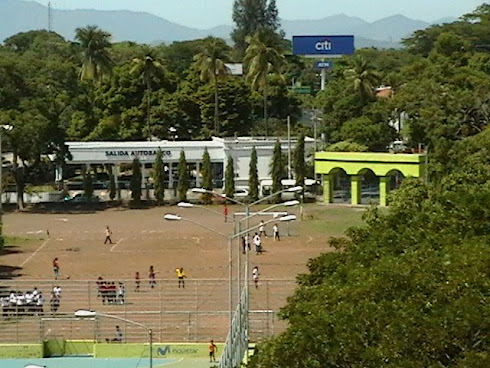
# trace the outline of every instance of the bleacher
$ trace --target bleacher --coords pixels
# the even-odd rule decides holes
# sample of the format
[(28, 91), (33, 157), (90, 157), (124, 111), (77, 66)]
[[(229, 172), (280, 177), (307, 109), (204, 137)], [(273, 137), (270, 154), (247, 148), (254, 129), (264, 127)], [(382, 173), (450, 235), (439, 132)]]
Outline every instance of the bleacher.
[[(121, 281), (125, 286), (124, 303), (103, 304), (96, 280), (81, 281), (77, 280), (44, 281), (40, 280), (0, 280), (0, 296), (6, 296), (12, 291), (28, 291), (35, 287), (44, 294), (44, 315), (28, 315), (22, 312), (14, 313), (0, 318), (0, 343), (34, 343), (47, 339), (96, 339), (101, 342), (114, 337), (116, 324), (122, 328), (124, 342), (141, 342), (147, 340), (148, 334), (146, 330), (128, 323), (101, 316), (96, 319), (81, 319), (75, 317), (74, 312), (80, 309), (90, 310), (140, 323), (152, 329), (155, 342), (198, 342), (211, 340), (224, 341), (228, 332), (229, 317), (228, 280), (218, 279), (187, 279), (185, 288), (178, 288), (176, 279), (157, 280), (155, 289), (150, 288), (147, 280), (141, 280), (140, 292), (136, 292), (134, 280), (113, 280), (117, 286)], [(293, 280), (265, 280), (260, 282), (259, 290), (250, 283), (250, 337), (253, 342), (275, 333), (281, 332), (286, 326), (285, 321), (279, 321), (276, 314), (280, 307), (285, 304), (287, 296), (292, 294), (295, 284)], [(50, 312), (50, 295), (54, 285), (62, 288), (59, 310), (55, 313)], [(233, 306), (236, 306), (238, 294), (235, 280), (233, 281)]]

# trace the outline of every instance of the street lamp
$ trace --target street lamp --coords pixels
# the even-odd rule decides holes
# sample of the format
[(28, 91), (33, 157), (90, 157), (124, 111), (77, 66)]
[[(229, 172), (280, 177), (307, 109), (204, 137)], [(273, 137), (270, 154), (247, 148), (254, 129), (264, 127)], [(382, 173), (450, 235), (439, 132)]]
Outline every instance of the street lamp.
[(183, 208), (201, 208), (207, 211), (220, 215), (222, 215), (220, 212), (206, 207), (207, 206), (203, 206), (186, 202), (179, 202), (177, 205), (178, 207)]
[(0, 125), (0, 237), (3, 233), (3, 220), (2, 216), (3, 212), (3, 175), (2, 171), (3, 165), (2, 142), (2, 135), (3, 131), (10, 132), (13, 128), (13, 126), (9, 125)]
[(74, 316), (81, 318), (95, 318), (98, 316), (119, 320), (124, 322), (144, 328), (148, 331), (149, 345), (149, 356), (150, 368), (153, 368), (153, 336), (152, 329), (145, 325), (135, 321), (120, 317), (106, 314), (94, 311), (80, 309), (80, 310), (75, 311)]
[[(228, 239), (228, 257), (229, 279), (228, 281), (229, 285), (229, 297), (230, 329), (232, 322), (233, 318), (232, 287), (232, 240), (245, 234), (248, 234), (249, 231), (257, 228), (262, 225), (257, 225), (247, 229), (243, 231), (238, 232), (230, 236), (224, 234), (218, 231), (193, 220), (174, 214), (164, 214), (164, 219), (168, 221), (185, 221), (196, 225), (221, 236)], [(274, 221), (278, 220), (282, 222), (287, 222), (296, 220), (296, 215), (287, 215), (281, 217), (278, 219), (273, 219), (266, 222), (263, 224), (265, 225)]]

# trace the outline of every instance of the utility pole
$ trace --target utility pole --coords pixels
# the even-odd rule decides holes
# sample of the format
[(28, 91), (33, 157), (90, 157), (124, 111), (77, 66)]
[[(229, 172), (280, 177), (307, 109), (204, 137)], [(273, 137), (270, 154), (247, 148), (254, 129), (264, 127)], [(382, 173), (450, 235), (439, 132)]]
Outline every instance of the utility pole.
[(50, 1), (48, 4), (48, 31), (51, 32), (52, 30), (52, 6)]
[(290, 179), (292, 178), (291, 167), (291, 141), (290, 122), (290, 116), (287, 117), (287, 122), (288, 140), (288, 179)]

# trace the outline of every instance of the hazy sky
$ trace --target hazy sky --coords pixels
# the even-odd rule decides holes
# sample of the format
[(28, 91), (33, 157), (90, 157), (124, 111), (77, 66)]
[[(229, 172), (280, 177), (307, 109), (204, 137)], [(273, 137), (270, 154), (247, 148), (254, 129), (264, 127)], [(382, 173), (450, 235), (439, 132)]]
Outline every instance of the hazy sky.
[[(387, 16), (397, 14), (402, 14), (411, 18), (428, 21), (432, 21), (445, 17), (458, 17), (473, 10), (479, 5), (486, 1), (483, 0), (332, 0), (276, 0), (281, 18), (286, 19), (317, 19), (332, 15), (343, 13), (350, 16), (357, 16), (369, 21), (374, 21)], [(51, 0), (53, 8), (66, 9), (81, 8), (85, 9), (118, 10), (123, 9), (148, 12), (187, 26), (204, 29), (223, 24), (232, 24), (231, 16), (233, 0)], [(50, 0), (34, 0), (46, 5)]]

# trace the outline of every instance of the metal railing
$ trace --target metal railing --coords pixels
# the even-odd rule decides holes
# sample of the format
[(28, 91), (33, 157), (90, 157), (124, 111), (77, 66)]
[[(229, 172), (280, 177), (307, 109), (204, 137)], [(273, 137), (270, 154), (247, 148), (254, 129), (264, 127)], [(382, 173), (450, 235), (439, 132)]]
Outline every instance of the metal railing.
[[(141, 291), (136, 293), (133, 280), (113, 280), (117, 284), (122, 283), (127, 287), (123, 303), (119, 302), (116, 294), (115, 302), (103, 303), (95, 280), (80, 281), (76, 280), (49, 281), (45, 280), (0, 280), (0, 296), (8, 296), (11, 291), (28, 292), (35, 287), (44, 294), (45, 302), (42, 312), (28, 313), (26, 308), (10, 307), (0, 315), (0, 343), (32, 343), (41, 341), (48, 332), (52, 336), (69, 339), (94, 339), (94, 333), (87, 333), (75, 323), (61, 323), (61, 318), (72, 317), (74, 312), (79, 309), (90, 309), (127, 318), (147, 325), (153, 329), (155, 342), (201, 342), (210, 340), (223, 341), (229, 336), (228, 279), (187, 279), (185, 289), (178, 289), (177, 280), (162, 279), (157, 281), (156, 287), (151, 289), (146, 281), (141, 279)], [(286, 323), (277, 319), (276, 312), (285, 304), (287, 296), (291, 295), (295, 286), (294, 280), (261, 280), (258, 289), (250, 284), (250, 340), (256, 341), (284, 330)], [(145, 332), (128, 325), (120, 324), (126, 342), (144, 342), (147, 338)], [(105, 320), (100, 323), (95, 338), (100, 341), (114, 336), (114, 323), (109, 320)], [(50, 292), (56, 284), (62, 288), (60, 307), (56, 313), (50, 311)], [(244, 306), (245, 300), (242, 292), (240, 302), (234, 300), (235, 315), (238, 309), (243, 317), (245, 313)], [(41, 318), (50, 318), (43, 327), (44, 334), (41, 330)], [(245, 320), (241, 317), (237, 320), (240, 325)], [(233, 294), (238, 295), (238, 290)], [(60, 317), (60, 322), (55, 321)]]

